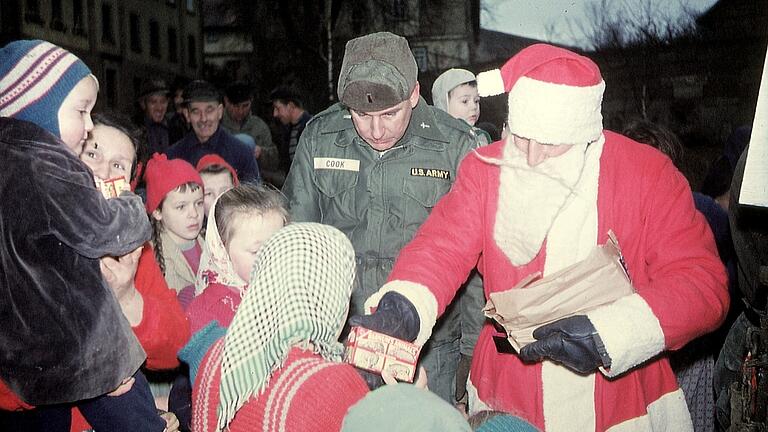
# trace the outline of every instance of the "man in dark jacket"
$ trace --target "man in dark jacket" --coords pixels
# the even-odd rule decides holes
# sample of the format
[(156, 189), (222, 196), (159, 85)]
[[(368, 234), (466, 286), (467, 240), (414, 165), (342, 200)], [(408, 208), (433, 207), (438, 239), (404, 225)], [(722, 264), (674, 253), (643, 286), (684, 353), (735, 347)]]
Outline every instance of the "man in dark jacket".
[(235, 138), (220, 126), (224, 110), (221, 95), (215, 87), (206, 81), (198, 80), (189, 84), (184, 91), (185, 116), (193, 128), (183, 139), (173, 145), (166, 153), (169, 159), (181, 158), (195, 166), (201, 157), (208, 154), (218, 154), (236, 170), (239, 179), (244, 182), (251, 181), (260, 182), (260, 175), (258, 166), (252, 152), (248, 146)]

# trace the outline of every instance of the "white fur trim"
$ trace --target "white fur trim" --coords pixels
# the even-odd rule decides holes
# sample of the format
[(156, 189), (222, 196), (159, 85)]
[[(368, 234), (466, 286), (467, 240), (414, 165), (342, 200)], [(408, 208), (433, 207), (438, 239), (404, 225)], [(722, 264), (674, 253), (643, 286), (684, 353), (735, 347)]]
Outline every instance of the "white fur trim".
[(479, 73), (476, 77), (478, 93), (482, 97), (498, 95), (506, 92), (506, 91), (500, 69), (495, 69), (488, 71)]
[(407, 298), (415, 307), (420, 320), (420, 329), (417, 337), (414, 343), (418, 345), (423, 345), (430, 337), (437, 318), (437, 300), (430, 290), (425, 286), (417, 283), (401, 280), (394, 280), (385, 284), (375, 293), (368, 298), (365, 303), (365, 309), (367, 313), (371, 313), (371, 310), (377, 306), (382, 296), (388, 292), (396, 292)]
[(664, 335), (659, 322), (650, 307), (640, 295), (634, 294), (622, 298), (610, 304), (591, 311), (587, 315), (597, 331), (611, 359), (611, 370), (600, 369), (607, 377), (613, 377), (621, 374), (661, 352), (665, 349), (665, 342)]
[[(521, 76), (510, 91), (508, 99), (508, 119), (509, 131), (516, 135), (548, 144), (577, 144), (595, 141), (603, 131), (602, 122), (601, 105), (605, 85), (603, 81), (594, 86), (580, 87), (549, 83)], [(479, 85), (480, 74), (478, 75), (478, 91)]]
[[(605, 140), (602, 133), (597, 142), (590, 144), (586, 151), (584, 166), (579, 181), (575, 187), (574, 193), (565, 206), (556, 217), (547, 237), (546, 256), (543, 275), (549, 275), (587, 258), (594, 249), (598, 239), (598, 211), (597, 206), (598, 184), (600, 168), (600, 158)], [(577, 150), (576, 146), (569, 151)]]
[(666, 431), (673, 432), (684, 432), (693, 431), (693, 427), (692, 423), (683, 392), (679, 389), (662, 396), (650, 404), (645, 415), (625, 421), (608, 429), (607, 432), (643, 432), (647, 431), (660, 432)]
[(549, 432), (568, 431), (595, 431), (595, 409), (594, 398), (595, 374), (590, 374), (585, 376), (577, 374), (564, 367), (548, 361), (543, 361), (542, 368), (543, 406), (545, 430)]
[(484, 411), (490, 411), (494, 409), (479, 398), (477, 389), (472, 382), (471, 375), (468, 378), (467, 384), (468, 404), (468, 414), (471, 416), (479, 412)]

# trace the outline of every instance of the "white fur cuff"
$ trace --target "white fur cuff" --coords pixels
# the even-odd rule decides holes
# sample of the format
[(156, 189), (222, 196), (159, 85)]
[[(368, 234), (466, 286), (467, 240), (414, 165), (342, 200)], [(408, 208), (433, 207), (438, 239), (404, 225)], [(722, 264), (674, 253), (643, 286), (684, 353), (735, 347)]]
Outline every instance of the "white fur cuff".
[(489, 96), (493, 96), (505, 93), (503, 78), (499, 69), (495, 69), (488, 71), (479, 73), (476, 77), (477, 87), (479, 96), (484, 97)]
[(610, 370), (600, 369), (606, 376), (611, 377), (617, 376), (661, 352), (665, 349), (665, 339), (659, 321), (643, 298), (636, 293), (622, 298), (610, 304), (591, 311), (587, 315), (597, 331), (612, 361)]
[(544, 82), (521, 76), (508, 95), (508, 119), (509, 131), (516, 135), (548, 144), (580, 144), (592, 142), (599, 138), (602, 132), (602, 122), (601, 105), (605, 82), (592, 86), (580, 87)]
[(368, 298), (365, 303), (365, 309), (367, 313), (371, 313), (371, 310), (377, 306), (382, 296), (388, 292), (396, 292), (407, 298), (415, 307), (420, 320), (420, 330), (414, 343), (421, 346), (429, 339), (437, 318), (437, 300), (429, 289), (425, 286), (414, 282), (399, 280), (394, 280), (385, 284), (375, 293)]

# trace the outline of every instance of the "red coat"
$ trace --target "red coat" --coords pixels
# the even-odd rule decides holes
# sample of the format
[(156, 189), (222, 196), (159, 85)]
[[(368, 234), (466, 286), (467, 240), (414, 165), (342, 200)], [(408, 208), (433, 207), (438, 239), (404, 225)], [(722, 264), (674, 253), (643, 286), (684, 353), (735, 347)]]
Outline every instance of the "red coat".
[(178, 351), (185, 346), (190, 337), (190, 327), (185, 315), (176, 297), (176, 292), (169, 288), (156, 261), (152, 247), (147, 243), (142, 251), (135, 278), (135, 285), (137, 290), (142, 296), (144, 303), (142, 322), (132, 329), (147, 354), (146, 368), (152, 370), (164, 370), (176, 368), (180, 365), (177, 356)]
[[(685, 403), (665, 355), (653, 357), (663, 349), (678, 349), (693, 338), (718, 328), (728, 308), (728, 298), (725, 272), (717, 254), (714, 240), (703, 216), (695, 210), (688, 184), (670, 160), (657, 151), (606, 130), (596, 184), (597, 244), (605, 244), (609, 229), (617, 234), (637, 295), (588, 315), (603, 339), (617, 369), (609, 371), (610, 378), (598, 372), (581, 379), (548, 362), (524, 365), (515, 355), (497, 353), (491, 337), (496, 331), (486, 323), (476, 346), (470, 378), (480, 402), (491, 408), (518, 414), (541, 429), (564, 429), (583, 430), (578, 425), (593, 425), (598, 432), (622, 423), (622, 430), (649, 430), (662, 424), (676, 431), (691, 427)], [(431, 311), (441, 314), (476, 263), (483, 276), (486, 294), (510, 289), (526, 276), (544, 269), (547, 243), (530, 263), (515, 268), (494, 240), (494, 225), (497, 217), (500, 168), (482, 161), (473, 152), (464, 159), (452, 190), (438, 203), (411, 243), (401, 251), (388, 281), (380, 293), (394, 288), (409, 297), (421, 315), (423, 328), (434, 323)], [(481, 156), (501, 158), (503, 141), (477, 150)], [(579, 407), (589, 407), (589, 413)]]

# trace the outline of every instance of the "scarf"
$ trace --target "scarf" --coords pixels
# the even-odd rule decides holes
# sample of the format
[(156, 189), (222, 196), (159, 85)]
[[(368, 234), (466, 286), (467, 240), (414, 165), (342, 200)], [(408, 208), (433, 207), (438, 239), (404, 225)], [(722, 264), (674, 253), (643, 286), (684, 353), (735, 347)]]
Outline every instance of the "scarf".
[(242, 279), (236, 272), (223, 242), (220, 236), (215, 217), (215, 213), (218, 202), (218, 196), (212, 205), (210, 209), (206, 227), (206, 234), (205, 241), (207, 248), (202, 255), (195, 283), (195, 296), (199, 296), (210, 283), (216, 283), (239, 289), (241, 293), (248, 283)]
[(344, 347), (337, 340), (345, 322), (355, 274), (354, 249), (345, 235), (333, 227), (315, 223), (294, 223), (280, 230), (259, 250), (243, 300), (225, 337), (220, 389), (220, 403), (217, 411), (218, 429), (224, 429), (248, 399), (263, 392), (268, 385), (271, 374), (283, 364), (290, 349), (295, 345), (311, 350), (330, 361), (341, 361)]

